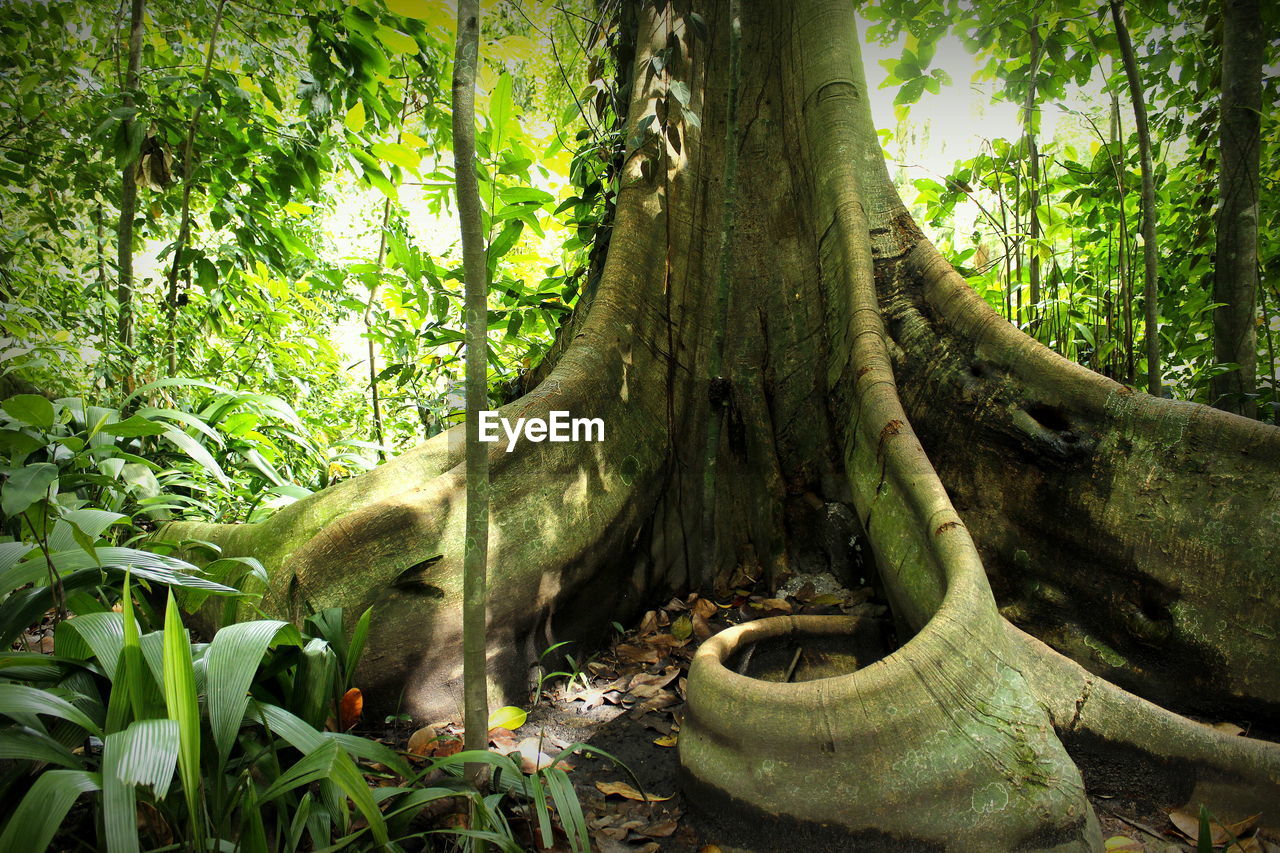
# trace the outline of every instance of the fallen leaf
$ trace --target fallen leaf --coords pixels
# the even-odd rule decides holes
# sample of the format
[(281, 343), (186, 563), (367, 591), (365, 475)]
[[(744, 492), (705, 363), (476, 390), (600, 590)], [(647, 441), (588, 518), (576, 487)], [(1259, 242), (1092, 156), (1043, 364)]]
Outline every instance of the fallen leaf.
[(662, 690), (658, 694), (639, 703), (632, 711), (633, 718), (638, 718), (646, 712), (660, 710), (679, 703), (681, 699), (674, 693), (667, 690)]
[(675, 648), (682, 647), (688, 643), (688, 638), (682, 640), (671, 634), (659, 634), (648, 638), (647, 641), (651, 646)]
[(345, 732), (354, 727), (361, 717), (363, 706), (362, 692), (357, 688), (353, 687), (346, 691), (341, 700), (339, 710), (340, 730)]
[(462, 751), (463, 747), (463, 740), (460, 738), (447, 738), (445, 739), (437, 739), (430, 753), (431, 757), (448, 757)]
[[(1260, 818), (1261, 814), (1257, 814), (1232, 824), (1222, 824), (1212, 818), (1209, 823), (1212, 843), (1215, 847), (1224, 845), (1233, 837), (1238, 838), (1253, 828)], [(1180, 833), (1192, 841), (1197, 841), (1199, 834), (1199, 817), (1186, 811), (1176, 810), (1168, 814), (1171, 821)]]
[(776, 598), (765, 598), (760, 603), (761, 610), (772, 611), (776, 610), (785, 613), (790, 613), (793, 609), (791, 603), (784, 599)]
[(678, 735), (674, 733), (666, 735), (654, 739), (653, 743), (661, 747), (671, 748), (676, 746), (678, 741)]
[(413, 755), (424, 756), (428, 753), (432, 743), (437, 737), (437, 731), (435, 727), (431, 726), (425, 726), (415, 731), (409, 738), (407, 748), (409, 753)]
[(652, 633), (656, 633), (659, 628), (657, 611), (647, 611), (641, 621), (638, 632), (641, 636)]
[(615, 652), (620, 658), (638, 663), (657, 663), (660, 656), (656, 649), (649, 647), (643, 647), (626, 644), (620, 644), (615, 648)]
[(668, 837), (674, 833), (678, 826), (677, 821), (673, 819), (652, 823), (646, 826), (643, 826), (635, 830), (640, 834), (652, 838), (657, 838)]
[(706, 619), (701, 615), (695, 613), (692, 620), (692, 628), (693, 634), (699, 641), (704, 640), (711, 636), (714, 632), (709, 625)]
[(634, 686), (628, 693), (633, 699), (644, 700), (649, 699), (661, 693), (662, 687), (654, 684), (646, 683), (642, 683)]
[(678, 640), (687, 640), (693, 633), (693, 624), (692, 620), (688, 614), (683, 614), (671, 624), (671, 634)]
[(490, 744), (504, 754), (516, 748), (519, 742), (519, 738), (510, 730), (505, 728), (494, 728), (489, 731)]
[(722, 849), (716, 845), (710, 844), (699, 849), (698, 853), (722, 853)]
[(529, 737), (521, 741), (508, 755), (519, 760), (522, 772), (526, 774), (532, 774), (549, 766), (553, 763), (553, 759), (539, 749), (542, 744), (541, 738)]
[(1247, 838), (1239, 839), (1238, 843), (1233, 843), (1224, 850), (1224, 853), (1264, 853), (1262, 845), (1256, 836), (1251, 836)]
[(1107, 839), (1104, 844), (1104, 849), (1110, 853), (1113, 851), (1116, 853), (1143, 853), (1144, 847), (1142, 843), (1131, 838), (1117, 835)]
[(669, 666), (660, 673), (641, 673), (632, 677), (627, 687), (628, 691), (633, 691), (637, 688), (643, 686), (650, 686), (658, 688), (665, 687), (679, 676), (680, 672), (679, 667)]
[(597, 781), (594, 786), (606, 796), (615, 795), (631, 800), (643, 802), (658, 802), (670, 800), (671, 796), (656, 796), (643, 794), (625, 782), (603, 782)]
[(1233, 723), (1227, 722), (1217, 722), (1212, 725), (1212, 728), (1233, 735), (1239, 735), (1244, 733), (1245, 729)]
[(515, 730), (524, 725), (528, 715), (524, 710), (513, 706), (505, 706), (494, 711), (489, 715), (488, 729), (501, 728)]
[(835, 606), (844, 603), (845, 599), (843, 596), (831, 593), (826, 593), (815, 596), (809, 603), (816, 606)]
[(718, 611), (716, 604), (709, 599), (704, 598), (700, 598), (694, 603), (693, 610), (694, 614), (700, 616), (704, 619), (711, 619)]

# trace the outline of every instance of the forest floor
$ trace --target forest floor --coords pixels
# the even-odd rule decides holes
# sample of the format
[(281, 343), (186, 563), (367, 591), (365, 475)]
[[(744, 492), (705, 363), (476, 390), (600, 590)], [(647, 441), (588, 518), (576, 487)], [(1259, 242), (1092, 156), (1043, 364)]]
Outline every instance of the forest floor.
[[(535, 689), (538, 698), (519, 733), (505, 733), (494, 742), (498, 749), (515, 749), (542, 762), (572, 744), (583, 742), (600, 749), (599, 755), (582, 750), (572, 759), (574, 780), (595, 848), (605, 853), (731, 853), (749, 848), (759, 830), (728, 815), (700, 812), (681, 794), (677, 748), (689, 664), (701, 640), (735, 623), (771, 615), (857, 613), (879, 620), (886, 610), (869, 588), (852, 591), (839, 589), (828, 575), (798, 577), (771, 599), (742, 589), (722, 603), (697, 596), (672, 600), (645, 613), (638, 625), (617, 634), (611, 647), (584, 660), (571, 660), (568, 674), (549, 674)], [(1148, 853), (1195, 850), (1198, 821), (1191, 809), (1169, 813), (1132, 792), (1108, 792), (1106, 782), (1093, 781), (1091, 797), (1110, 851), (1144, 851)], [(1280, 838), (1259, 835), (1249, 822), (1227, 827), (1242, 843), (1231, 847), (1229, 835), (1217, 832), (1215, 849), (1236, 853), (1280, 853)], [(774, 680), (803, 680), (811, 650), (787, 649), (772, 671)], [(892, 651), (894, 640), (886, 618), (882, 649), (858, 652), (863, 665)], [(840, 849), (818, 840), (792, 838), (786, 850)], [(730, 661), (735, 668), (763, 678), (768, 661)]]

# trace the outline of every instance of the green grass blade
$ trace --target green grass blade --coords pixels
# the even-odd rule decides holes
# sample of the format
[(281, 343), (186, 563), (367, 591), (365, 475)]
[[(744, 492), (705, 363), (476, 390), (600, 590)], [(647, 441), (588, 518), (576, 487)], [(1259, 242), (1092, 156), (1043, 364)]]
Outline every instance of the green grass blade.
[(163, 641), (163, 689), (169, 718), (177, 722), (179, 733), (178, 765), (189, 813), (190, 825), (198, 830), (204, 823), (199, 809), (201, 780), (200, 763), (200, 720), (190, 642), (182, 623), (173, 591), (169, 590), (165, 617)]
[(311, 794), (308, 792), (303, 795), (291, 820), (286, 837), (287, 844), (284, 848), (284, 853), (295, 853), (300, 845), (302, 836), (309, 819), (313, 802)]
[(369, 632), (372, 609), (370, 606), (360, 617), (353, 631), (346, 650), (344, 669), (346, 681), (344, 687), (351, 687), (356, 667), (363, 652)]
[(217, 632), (206, 653), (207, 675), (207, 702), (211, 728), (216, 747), (219, 767), (225, 764), (235, 740), (249, 702), (248, 690), (264, 654), (273, 640), (282, 636), (286, 641), (301, 644), (301, 637), (294, 626), (284, 621), (262, 620), (228, 625)]
[(546, 794), (541, 781), (540, 774), (535, 773), (527, 777), (528, 783), (528, 794), (533, 803), (539, 826), (539, 831), (542, 837), (542, 847), (550, 848), (554, 842), (554, 836), (550, 813), (546, 801)]
[(567, 774), (562, 768), (551, 767), (540, 772), (544, 776), (558, 815), (568, 838), (573, 853), (590, 853), (590, 839), (579, 799)]
[(44, 853), (69, 810), (80, 794), (101, 790), (100, 775), (79, 770), (49, 770), (36, 779), (0, 834), (0, 849), (10, 853)]

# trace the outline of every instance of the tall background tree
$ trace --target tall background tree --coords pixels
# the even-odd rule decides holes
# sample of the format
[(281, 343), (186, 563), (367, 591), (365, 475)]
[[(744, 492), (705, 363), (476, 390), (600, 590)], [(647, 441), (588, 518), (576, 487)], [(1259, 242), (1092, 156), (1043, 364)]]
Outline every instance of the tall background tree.
[[(1097, 846), (1087, 800), (1091, 747), (1132, 756), (1165, 802), (1191, 792), (1214, 804), (1274, 801), (1277, 751), (1255, 739), (1233, 738), (1165, 710), (1271, 721), (1280, 705), (1271, 623), (1277, 606), (1276, 429), (1195, 404), (1226, 365), (1212, 358), (1212, 262), (1213, 62), (1174, 64), (1174, 56), (1218, 53), (1208, 20), (1182, 9), (1195, 27), (1135, 14), (1130, 36), (1149, 58), (1143, 80), (1154, 134), (1155, 186), (1170, 283), (1159, 310), (1169, 342), (1165, 373), (1176, 400), (1155, 399), (1121, 383), (1137, 376), (1144, 311), (1133, 311), (1136, 242), (1141, 156), (1117, 121), (1117, 140), (1035, 138), (993, 139), (949, 173), (902, 183), (934, 247), (891, 182), (871, 116), (851, 8), (846, 2), (742, 3), (740, 80), (732, 79), (730, 4), (651, 1), (527, 21), (512, 7), (488, 31), (523, 60), (478, 73), (489, 103), (475, 145), (493, 295), (494, 385), (509, 419), (566, 410), (607, 423), (603, 444), (493, 447), (494, 689), (516, 698), (539, 651), (562, 638), (591, 642), (654, 596), (815, 570), (871, 579), (893, 609), (901, 648), (829, 687), (773, 704), (739, 684), (723, 695), (750, 738), (710, 713), (692, 722), (682, 755), (709, 797), (733, 788), (767, 758), (793, 783), (797, 754), (814, 767), (919, 767), (916, 773), (841, 778), (861, 795), (798, 803), (797, 784), (742, 786), (739, 801), (845, 831), (996, 846)], [(132, 461), (171, 490), (156, 512), (180, 516), (151, 541), (263, 563), (266, 610), (296, 619), (334, 604), (373, 615), (362, 678), (371, 698), (425, 715), (452, 711), (458, 693), (466, 537), (464, 449), (456, 423), (463, 296), (457, 249), (434, 247), (413, 222), (445, 210), (456, 175), (440, 82), (448, 77), (449, 15), (433, 2), (363, 0), (294, 12), (227, 4), (207, 83), (200, 60), (213, 38), (210, 12), (154, 6), (135, 114), (112, 113), (123, 95), (98, 82), (61, 105), (37, 72), (100, 81), (97, 46), (117, 43), (121, 24), (64, 3), (3, 23), (15, 73), (13, 144), (43, 141), (68, 165), (78, 144), (95, 155), (67, 174), (5, 158), (19, 208), (6, 243), (13, 334), (26, 342), (4, 352), (25, 380), (97, 396), (128, 369), (145, 381), (133, 399), (169, 427), (122, 427), (177, 471)], [(938, 41), (951, 30), (976, 49), (1004, 97), (1031, 114), (1100, 78), (1098, 110), (1083, 113), (1080, 133), (1092, 133), (1124, 85), (1114, 24), (1103, 5), (980, 7), (910, 1), (867, 7), (877, 37), (904, 37), (888, 81), (902, 114), (950, 80), (935, 64)], [(179, 378), (164, 378), (164, 298), (144, 279), (132, 291), (141, 333), (126, 351), (104, 318), (120, 307), (77, 279), (101, 244), (80, 194), (109, 198), (120, 176), (113, 163), (177, 150), (198, 100), (208, 98), (195, 148), (221, 164), (192, 187), (191, 284), (177, 322)], [(372, 462), (365, 382), (348, 383), (332, 327), (363, 314), (387, 364), (369, 382), (401, 397), (388, 407), (389, 443), (431, 439), (355, 479), (346, 476)], [(522, 77), (570, 75), (546, 59), (579, 42), (588, 88), (559, 92), (569, 117), (540, 135), (524, 117), (551, 99)], [(160, 258), (182, 228), (178, 199), (149, 187), (139, 244)], [(351, 196), (365, 230), (385, 222), (386, 258), (365, 257), (380, 240), (334, 238)], [(788, 719), (838, 720), (792, 745), (766, 736), (783, 712)], [(70, 50), (22, 58), (27, 25)], [(133, 150), (123, 122), (146, 120), (159, 148)], [(533, 247), (553, 225), (562, 249), (550, 264)], [(972, 204), (986, 233), (973, 240), (956, 213)], [(100, 345), (101, 360), (65, 346), (72, 331)], [(978, 263), (983, 236), (1005, 253)], [(393, 57), (420, 69), (410, 88)], [(1274, 145), (1276, 123), (1264, 115), (1263, 142)], [(1278, 255), (1273, 241), (1260, 248), (1266, 270)], [(63, 341), (36, 329), (48, 315)]]
[(1252, 418), (1257, 414), (1256, 363), (1258, 273), (1259, 269), (1259, 173), (1262, 148), (1263, 66), (1267, 35), (1260, 2), (1223, 0), (1222, 9), (1223, 33), (1221, 74), (1222, 90), (1220, 130), (1219, 201), (1217, 218), (1214, 298), (1219, 304), (1214, 311), (1214, 350), (1217, 361), (1238, 366), (1215, 377), (1211, 390), (1214, 405)]

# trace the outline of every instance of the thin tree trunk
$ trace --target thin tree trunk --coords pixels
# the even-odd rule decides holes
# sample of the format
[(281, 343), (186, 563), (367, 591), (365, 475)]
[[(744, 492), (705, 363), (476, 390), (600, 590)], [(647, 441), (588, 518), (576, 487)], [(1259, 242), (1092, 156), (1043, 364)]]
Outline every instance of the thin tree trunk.
[(1041, 297), (1041, 276), (1039, 244), (1040, 224), (1038, 215), (1040, 178), (1038, 165), (1039, 159), (1035, 122), (1036, 81), (1042, 53), (1038, 22), (1033, 22), (1030, 33), (1031, 49), (1031, 61), (1023, 110), (1024, 133), (1028, 162), (1026, 173), (1028, 177), (1029, 234), (1028, 243), (1028, 257), (1030, 313), (1028, 331), (1034, 336), (1039, 320), (1039, 304)]
[[(486, 626), (489, 487), (488, 447), (479, 441), (479, 415), (487, 406), (487, 267), (478, 184), (474, 169), (475, 150), (474, 96), (479, 34), (479, 0), (460, 0), (453, 80), (453, 130), (456, 179), (464, 263), (466, 318), (466, 420), (465, 454), (466, 512), (463, 595), (464, 708), (465, 748), (484, 750), (487, 746), (488, 704), (486, 662)], [(468, 765), (467, 774), (475, 782), (483, 765)]]
[[(117, 239), (118, 288), (117, 340), (122, 352), (123, 388), (126, 395), (131, 394), (135, 386), (133, 343), (134, 308), (133, 303), (134, 282), (133, 259), (133, 228), (137, 199), (136, 173), (137, 161), (136, 156), (123, 167)], [(134, 91), (138, 88), (141, 56), (145, 0), (132, 0), (131, 7), (128, 66), (124, 83), (123, 105), (127, 109), (135, 106)], [(125, 139), (129, 138), (134, 119), (127, 113), (122, 122)]]
[(1158, 249), (1156, 237), (1156, 221), (1154, 171), (1151, 142), (1142, 84), (1130, 35), (1125, 18), (1123, 0), (1111, 0), (1110, 5), (1123, 61), (1134, 114), (1140, 154), (1142, 182), (1141, 202), (1143, 223), (1145, 348), (1147, 363), (1147, 391), (1154, 396), (1161, 396), (1161, 380), (1158, 314)]
[(1220, 138), (1221, 151), (1214, 301), (1222, 305), (1214, 310), (1214, 348), (1216, 362), (1239, 364), (1239, 368), (1211, 379), (1211, 405), (1249, 417), (1256, 417), (1256, 298), (1258, 279), (1258, 205), (1262, 95), (1261, 76), (1266, 41), (1260, 0), (1224, 0), (1222, 5), (1224, 22)]
[[(1123, 314), (1125, 381), (1130, 384), (1134, 383), (1135, 375), (1133, 345), (1132, 296), (1128, 262), (1130, 258), (1127, 216), (1125, 208), (1126, 200), (1126, 190), (1123, 165), (1126, 158), (1118, 158), (1113, 154), (1110, 158), (1116, 178), (1118, 193), (1118, 233), (1117, 263)], [(1112, 132), (1113, 142), (1119, 142), (1123, 137), (1118, 97), (1113, 91), (1111, 98), (1112, 110)]]
[[(378, 373), (376, 361), (377, 349), (372, 334), (372, 308), (378, 292), (378, 286), (376, 282), (371, 291), (364, 315), (364, 322), (368, 344), (369, 376), (372, 416), (379, 460), (386, 462), (385, 441), (380, 396), (377, 377)], [(384, 202), (383, 214), (377, 258), (377, 271), (381, 274), (385, 261), (387, 240), (386, 232), (389, 225), (391, 210), (391, 200), (389, 196)]]
[[(180, 273), (185, 266), (183, 255), (190, 238), (191, 211), (190, 204), (195, 155), (194, 144), (203, 108), (203, 101), (194, 108), (183, 150), (183, 189), (179, 232), (173, 247), (173, 256), (167, 279), (167, 317), (166, 344), (169, 376), (175, 376), (177, 371), (177, 358), (176, 329), (178, 309), (178, 281)], [(208, 83), (226, 0), (219, 0), (210, 36), (201, 83), (202, 93)]]
[[(386, 462), (385, 439), (376, 361), (377, 347), (372, 335), (372, 311), (379, 289), (380, 279), (375, 279), (366, 306), (363, 319), (368, 342), (369, 374), (371, 406), (376, 442), (378, 446), (378, 455), (380, 462)], [(379, 277), (383, 271), (387, 248), (387, 235), (391, 214), (391, 198), (387, 197), (384, 201), (379, 243), (376, 264)], [(399, 125), (396, 137), (397, 145), (401, 141), (404, 121), (411, 96), (411, 76), (406, 73)]]

